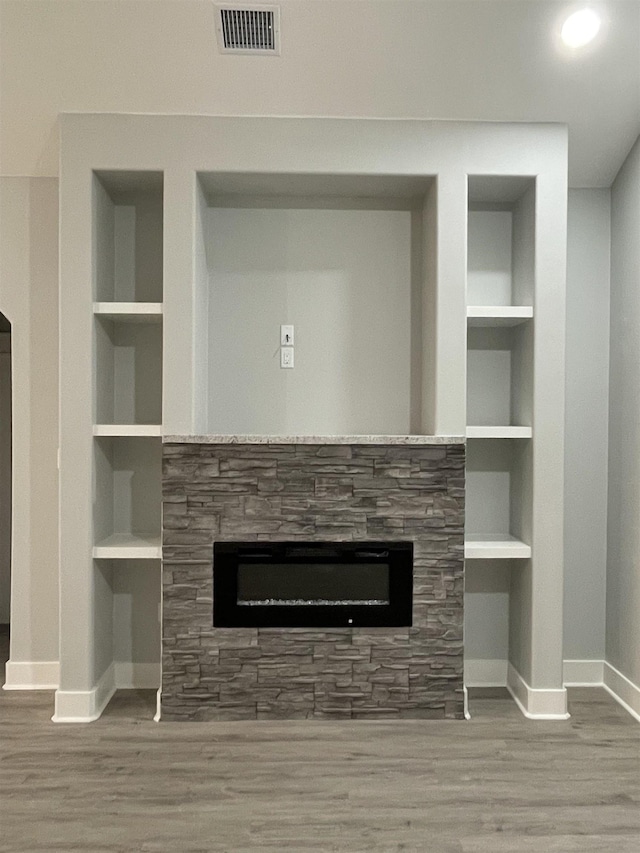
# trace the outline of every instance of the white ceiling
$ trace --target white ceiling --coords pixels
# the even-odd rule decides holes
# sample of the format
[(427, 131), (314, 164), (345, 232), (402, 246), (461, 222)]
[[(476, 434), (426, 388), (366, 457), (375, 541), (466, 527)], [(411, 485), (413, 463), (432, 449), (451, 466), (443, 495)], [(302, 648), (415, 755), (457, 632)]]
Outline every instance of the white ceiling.
[(570, 182), (572, 186), (609, 186), (640, 130), (640, 0), (591, 1), (602, 9), (608, 22), (596, 45), (573, 55), (560, 49), (557, 34), (562, 17), (577, 4), (558, 0), (281, 0), (282, 54), (278, 57), (220, 55), (214, 29), (214, 4), (203, 0), (0, 0), (0, 173), (57, 175), (57, 114), (66, 111), (395, 117), (568, 123), (570, 146)]

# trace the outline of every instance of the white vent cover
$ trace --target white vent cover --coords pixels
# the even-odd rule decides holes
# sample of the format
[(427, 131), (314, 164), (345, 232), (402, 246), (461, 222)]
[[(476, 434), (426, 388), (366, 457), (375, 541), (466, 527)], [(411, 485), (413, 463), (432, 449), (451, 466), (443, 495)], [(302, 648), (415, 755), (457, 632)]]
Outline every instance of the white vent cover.
[(279, 6), (244, 5), (240, 6), (217, 5), (217, 27), (218, 41), (221, 52), (269, 55), (280, 55)]

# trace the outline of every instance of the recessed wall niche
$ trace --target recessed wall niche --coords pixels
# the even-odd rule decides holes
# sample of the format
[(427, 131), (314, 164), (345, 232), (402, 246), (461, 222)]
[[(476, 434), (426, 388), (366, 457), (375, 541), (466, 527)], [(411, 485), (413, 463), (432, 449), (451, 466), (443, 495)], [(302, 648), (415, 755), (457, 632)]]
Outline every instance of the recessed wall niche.
[(531, 442), (527, 440), (469, 439), (467, 443), (466, 494), (466, 540), (490, 541), (513, 538), (530, 543), (531, 513), (531, 463), (532, 459)]
[(532, 364), (533, 328), (530, 322), (511, 327), (469, 327), (467, 339), (467, 420), (469, 425), (532, 426)]
[(94, 282), (94, 300), (98, 302), (161, 302), (163, 297), (163, 174), (159, 172), (138, 172), (102, 171), (94, 173), (93, 184), (95, 277)]
[(517, 176), (470, 176), (468, 180), (469, 211), (468, 216), (467, 293), (467, 304), (471, 306), (491, 305), (496, 306), (529, 306), (533, 304), (535, 265), (535, 179)]
[[(214, 433), (256, 434), (404, 434), (421, 431), (419, 391), (420, 333), (416, 318), (426, 280), (423, 263), (425, 235), (423, 208), (433, 182), (427, 178), (413, 178), (228, 175), (200, 175), (198, 190), (199, 243), (196, 263), (198, 287), (207, 293), (208, 332), (201, 331), (201, 348), (206, 351), (208, 403), (207, 430)], [(280, 324), (291, 324), (295, 327), (294, 370), (279, 368)]]
[(160, 438), (118, 437), (102, 437), (94, 439), (94, 544), (99, 545), (114, 545), (144, 543), (159, 543), (161, 518), (161, 442)]
[(140, 559), (96, 559), (94, 563), (95, 601), (95, 620), (98, 638), (94, 650), (94, 664), (97, 671), (104, 671), (112, 667), (115, 686), (119, 688), (158, 688), (160, 684), (160, 646), (161, 642), (160, 611), (161, 602), (160, 561)]
[(95, 347), (96, 369), (95, 396), (95, 424), (160, 424), (162, 419), (162, 324), (152, 322), (129, 322), (115, 320), (97, 315), (95, 319)]

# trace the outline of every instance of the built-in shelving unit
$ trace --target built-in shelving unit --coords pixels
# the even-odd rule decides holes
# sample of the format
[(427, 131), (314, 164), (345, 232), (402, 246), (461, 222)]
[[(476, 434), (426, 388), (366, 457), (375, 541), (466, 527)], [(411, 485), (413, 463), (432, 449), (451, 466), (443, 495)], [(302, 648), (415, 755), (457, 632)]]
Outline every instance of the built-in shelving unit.
[(93, 310), (94, 320), (94, 409), (93, 426), (94, 448), (93, 557), (96, 576), (95, 619), (104, 632), (99, 641), (105, 672), (112, 673), (115, 687), (159, 687), (160, 639), (158, 617), (160, 603), (161, 527), (161, 464), (163, 336), (163, 175), (155, 172), (101, 172), (94, 175), (94, 242), (96, 262)]
[[(61, 120), (60, 228), (61, 436), (60, 515), (61, 683), (55, 700), (59, 719), (92, 719), (100, 713), (114, 663), (120, 682), (147, 686), (158, 681), (162, 435), (217, 433), (307, 434), (416, 434), (468, 436), (465, 647), (490, 637), (495, 619), (502, 625), (498, 647), (544, 709), (556, 712), (562, 700), (562, 562), (564, 295), (566, 248), (566, 130), (556, 125), (163, 116), (64, 115)], [(279, 326), (295, 324), (296, 370), (278, 368)]]
[[(512, 578), (531, 560), (532, 501), (533, 373), (535, 265), (535, 182), (525, 178), (485, 177), (469, 177), (467, 300), (467, 498), (465, 554), (469, 574), (465, 603), (466, 642), (465, 655), (470, 661), (470, 680), (475, 682), (479, 672), (507, 675), (510, 631), (501, 628), (517, 617), (510, 606)], [(481, 660), (488, 653), (498, 658)]]

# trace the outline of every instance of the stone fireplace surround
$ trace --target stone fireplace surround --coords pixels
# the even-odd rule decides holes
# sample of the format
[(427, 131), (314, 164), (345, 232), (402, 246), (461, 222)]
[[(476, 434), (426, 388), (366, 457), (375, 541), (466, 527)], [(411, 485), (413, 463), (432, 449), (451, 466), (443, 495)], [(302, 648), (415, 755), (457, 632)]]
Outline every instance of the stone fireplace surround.
[[(464, 439), (421, 436), (268, 437), (250, 436), (166, 436), (163, 446), (163, 641), (161, 716), (164, 720), (224, 720), (294, 718), (463, 718), (463, 671)], [(414, 542), (413, 626), (404, 628), (213, 628), (213, 545), (215, 541), (261, 541), (410, 541)]]

